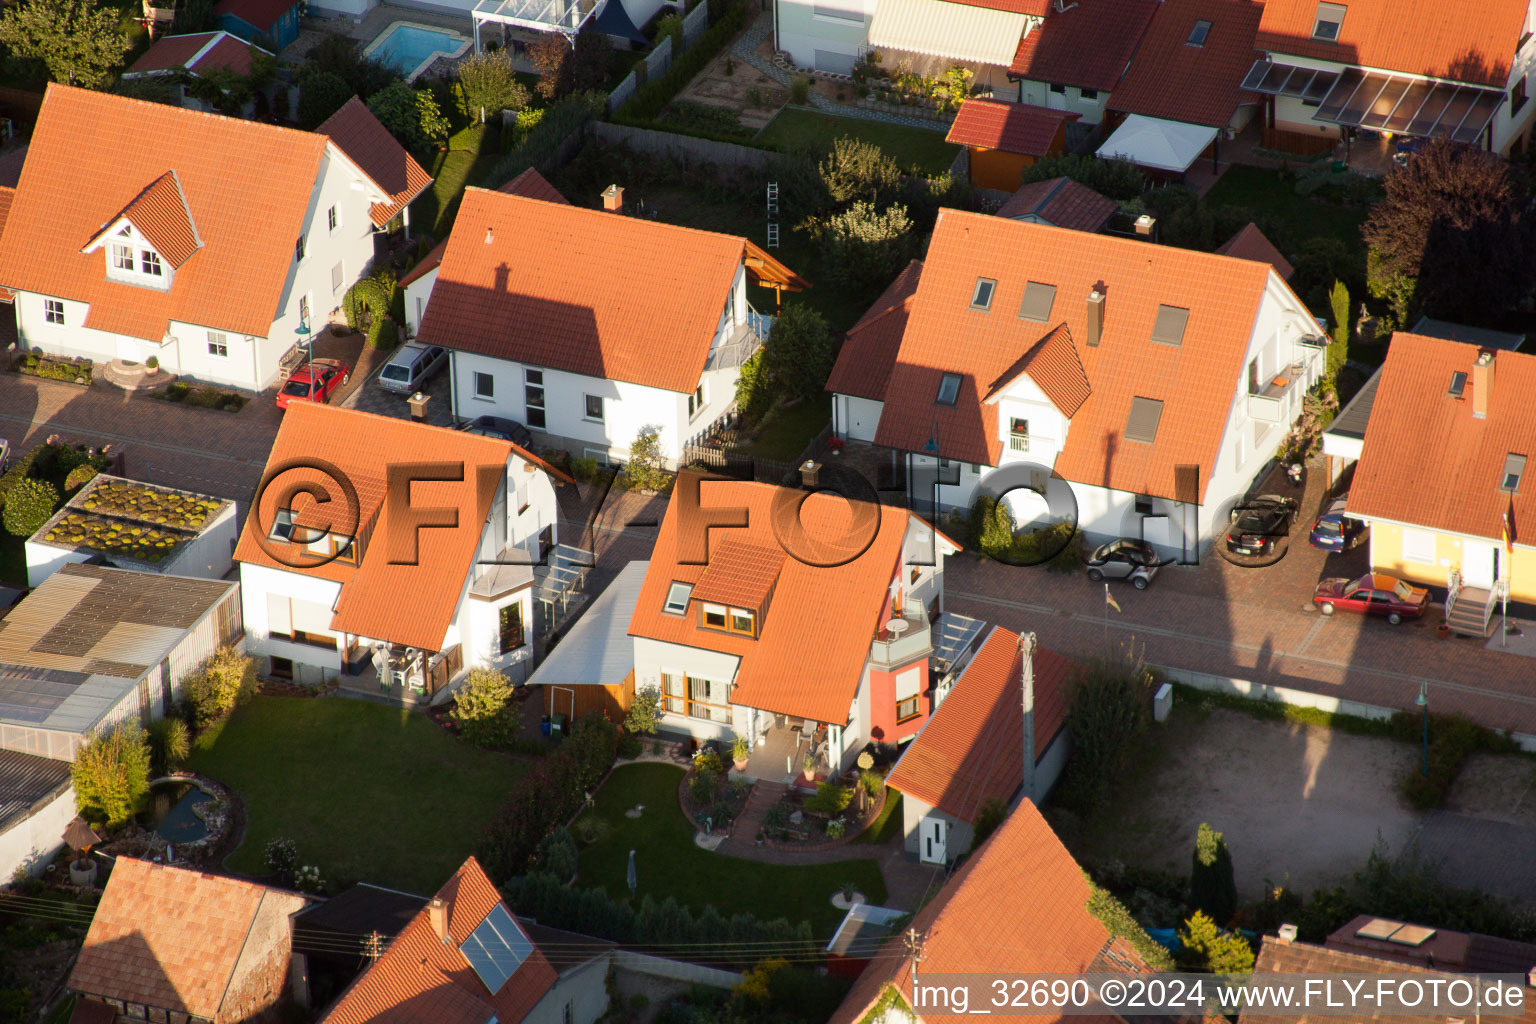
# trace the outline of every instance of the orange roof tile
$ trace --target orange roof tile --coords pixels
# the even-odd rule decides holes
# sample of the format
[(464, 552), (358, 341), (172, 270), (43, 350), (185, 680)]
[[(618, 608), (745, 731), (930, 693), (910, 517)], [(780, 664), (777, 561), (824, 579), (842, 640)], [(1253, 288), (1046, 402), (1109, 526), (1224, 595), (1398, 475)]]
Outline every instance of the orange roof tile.
[(1215, 250), (1216, 253), (1270, 264), (1287, 282), (1294, 272), (1294, 268), (1254, 223), (1250, 222)]
[[(290, 571), (341, 583), (341, 592), (332, 621), (332, 629), (433, 651), (439, 650), (475, 561), (493, 494), (478, 487), (480, 473), (499, 475), (513, 455), (565, 480), (570, 479), (534, 456), (505, 441), (327, 405), (294, 402), (285, 413), (266, 465), (269, 476), (284, 468), (324, 460), (345, 477), (356, 491), (359, 520), (367, 537), (367, 524), (375, 523), (358, 567), (336, 560), (314, 567), (296, 568), (275, 560), (258, 534), (274, 522), (276, 510), (300, 482), (316, 485), (338, 503), (330, 506), (294, 501), (300, 524), (333, 526), (338, 534), (347, 535), (354, 529), (340, 487), (318, 470), (293, 468), (275, 477), (245, 522), (235, 556), (238, 561)], [(413, 508), (452, 508), (458, 516), (458, 527), (414, 529), (406, 518), (392, 515), (385, 499), (387, 465), (445, 461), (463, 465), (464, 482), (416, 482), (411, 489)], [(417, 564), (390, 564), (392, 559), (417, 546)]]
[(744, 238), (472, 188), (466, 190), (418, 335), (422, 342), (545, 367), (684, 393), (696, 390), (734, 279), (748, 251)]
[(471, 857), (435, 896), (447, 903), (449, 940), (445, 942), (434, 932), (427, 907), (417, 914), (379, 958), (362, 973), (321, 1019), (321, 1024), (483, 1024), (493, 1016), (504, 1024), (520, 1023), (556, 982), (557, 972), (537, 946), (494, 994), (489, 990), (461, 951), (462, 944), (501, 901), (501, 897), (475, 858)]
[(786, 557), (783, 548), (776, 544), (768, 545), (756, 544), (734, 538), (727, 538), (710, 552), (710, 561), (690, 594), (693, 600), (724, 604), (748, 610), (760, 608), (774, 586)]
[(983, 403), (995, 403), (1007, 389), (1021, 377), (1028, 376), (1065, 417), (1071, 418), (1087, 399), (1092, 391), (1079, 359), (1069, 330), (1064, 322), (1040, 339), (1011, 367), (995, 381), (983, 399)]
[[(495, 191), (569, 205), (568, 201), (534, 168), (528, 168)], [(440, 242), (399, 281), (400, 287), (405, 287), (439, 266), (447, 246), (447, 238)]]
[(1077, 114), (1027, 104), (980, 99), (968, 99), (962, 105), (946, 137), (947, 142), (974, 147), (1032, 156), (1043, 156), (1050, 152), (1067, 121), (1077, 119)]
[[(847, 561), (830, 567), (812, 566), (792, 555), (784, 558), (772, 599), (755, 639), (700, 627), (696, 614), (672, 615), (662, 611), (672, 582), (701, 584), (716, 558), (733, 541), (759, 548), (779, 548), (774, 505), (776, 496), (792, 512), (803, 493), (769, 484), (710, 478), (699, 485), (702, 509), (745, 507), (748, 526), (709, 530), (709, 565), (680, 564), (678, 499), (669, 503), (629, 628), (630, 635), (726, 653), (739, 659), (731, 702), (824, 722), (845, 721), (867, 661), (876, 629), (884, 619), (891, 585), (899, 572), (907, 526), (916, 518), (903, 509), (857, 504), (863, 519), (852, 519), (851, 504), (836, 495), (812, 494), (799, 509), (806, 539), (794, 542), (797, 551), (820, 562)], [(815, 672), (805, 670), (809, 652), (814, 652)]]
[[(124, 857), (117, 860), (67, 985), (76, 991), (215, 1019), (258, 911), (265, 898), (281, 900), (286, 914), (303, 908), (305, 897), (239, 880)], [(287, 955), (287, 931), (282, 932), (271, 951)]]
[[(15, 196), (15, 188), (0, 186), (0, 235), (3, 235), (5, 224), (9, 217), (10, 210)], [(0, 302), (14, 302), (14, 292), (9, 289), (0, 288)]]
[[(1536, 421), (1530, 397), (1536, 394), (1536, 355), (1507, 351), (1496, 351), (1486, 419), (1474, 418), (1475, 383), (1472, 370), (1479, 351), (1476, 345), (1400, 332), (1392, 336), (1349, 494), (1348, 511), (1361, 516), (1496, 540), (1502, 538), (1503, 516), (1513, 510), (1516, 545), (1528, 547), (1536, 543)], [(1518, 495), (1499, 490), (1508, 454), (1526, 455), (1529, 460)], [(1448, 394), (1453, 373), (1467, 373), (1462, 399)]]
[[(1020, 698), (1022, 658), (1017, 634), (997, 626), (979, 648), (937, 710), (906, 749), (886, 780), (890, 787), (964, 821), (974, 823), (982, 805), (991, 800), (1009, 801), (1022, 784), (1022, 710)], [(1034, 655), (1034, 747), (1037, 760), (1042, 757), (1065, 723), (1071, 662), (1037, 645)]]
[[(942, 455), (958, 461), (996, 465), (1002, 450), (996, 410), (980, 398), (1055, 325), (1065, 324), (1092, 392), (1076, 413), (1055, 469), (1065, 478), (1117, 490), (1176, 498), (1175, 465), (1202, 466), (1201, 489), (1209, 481), (1271, 268), (1251, 261), (973, 213), (944, 209), (935, 226), (913, 308), (887, 390), (887, 415), (882, 415), (875, 443), (907, 451), (921, 451), (936, 426)], [(1134, 396), (1167, 402), (1154, 443), (1128, 442), (1122, 437)], [(1182, 346), (1152, 344), (1149, 340), (1161, 303), (1190, 310)], [(1049, 325), (1023, 320), (1016, 314), (1029, 281), (1057, 286)], [(1098, 283), (1105, 289), (1104, 328), (1100, 346), (1086, 346), (1086, 298)], [(945, 371), (962, 375), (959, 399), (954, 408), (935, 404), (940, 380)], [(990, 313), (968, 309), (977, 278), (997, 280)]]
[(914, 258), (847, 333), (826, 386), (826, 391), (880, 401), (884, 398), (886, 387), (907, 322), (912, 297), (915, 293), (922, 273), (923, 262)]
[(401, 209), (430, 187), (433, 179), (376, 118), (360, 98), (355, 96), (316, 129), (317, 133), (327, 136), (390, 197), (388, 202), (372, 204), (370, 216), (376, 227), (387, 225)]
[(1529, 0), (1486, 0), (1465, 4), (1448, 4), (1438, 0), (1349, 0), (1337, 42), (1312, 39), (1317, 11), (1317, 0), (1265, 0), (1256, 43), (1259, 48), (1271, 52), (1497, 87), (1507, 85), (1510, 65), (1523, 39)]
[(175, 170), (164, 173), (151, 183), (92, 237), (83, 252), (93, 250), (116, 224), (126, 219), (173, 268), (179, 269), (202, 245)]
[[(37, 122), (10, 219), (0, 243), (0, 286), (91, 303), (91, 320), (110, 315), (111, 328), (159, 342), (171, 319), (264, 338), (271, 331), (328, 140), (319, 135), (55, 84), (49, 86)], [(163, 291), (107, 280), (103, 255), (80, 253), (80, 247), (167, 170), (174, 170), (204, 248), (176, 272), (171, 287)]]
[(1059, 177), (1022, 185), (997, 211), (996, 216), (1012, 219), (1035, 218), (1055, 226), (1091, 232), (1100, 231), (1119, 208), (1118, 203), (1069, 178)]
[(1012, 75), (1031, 80), (1110, 92), (1119, 83), (1158, 6), (1159, 0), (1078, 0), (1064, 10), (1052, 8), (1043, 25), (1023, 36), (1009, 70)]
[[(911, 927), (925, 935), (921, 975), (974, 974), (1084, 973), (1114, 941), (1108, 931), (1086, 908), (1091, 891), (1084, 874), (1031, 801), (1025, 799), (913, 919)], [(894, 985), (908, 1007), (913, 1005), (911, 962), (899, 936), (889, 940), (856, 981), (828, 1024), (856, 1024), (888, 988)], [(922, 1024), (957, 1024), (975, 1019), (973, 1015), (922, 1011)], [(1081, 1022), (1119, 1019), (1107, 1013), (1100, 1017), (1039, 1015), (1031, 1020)]]
[(125, 75), (138, 75), (181, 70), (205, 74), (218, 70), (229, 70), (242, 75), (250, 75), (252, 68), (252, 53), (266, 51), (226, 32), (220, 31), (161, 37), (128, 70)]
[(951, 0), (959, 4), (1010, 13), (1029, 15), (1039, 17), (1044, 16), (1051, 7), (1054, 0)]
[[(1254, 42), (1264, 4), (1255, 0), (1163, 0), (1124, 77), (1109, 99), (1109, 108), (1121, 112), (1214, 127), (1226, 127), (1240, 103), (1257, 99), (1239, 88), (1257, 56)], [(1203, 46), (1190, 45), (1188, 41), (1197, 21), (1211, 22)]]

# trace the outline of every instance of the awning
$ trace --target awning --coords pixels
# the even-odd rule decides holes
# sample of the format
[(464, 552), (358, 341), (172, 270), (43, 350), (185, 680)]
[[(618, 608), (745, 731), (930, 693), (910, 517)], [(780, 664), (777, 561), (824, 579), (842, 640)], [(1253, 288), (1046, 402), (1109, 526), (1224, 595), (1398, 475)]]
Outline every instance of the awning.
[(536, 31), (558, 31), (573, 36), (593, 14), (596, 0), (480, 0), (471, 13), (475, 22), (490, 21)]
[(961, 61), (969, 61), (1006, 67), (1010, 65), (1029, 20), (1025, 15), (939, 0), (879, 0), (869, 28), (869, 42), (872, 47), (897, 49)]
[(1268, 95), (1293, 96), (1318, 105), (1312, 120), (1420, 137), (1442, 136), (1467, 145), (1476, 142), (1505, 99), (1503, 91), (1349, 67), (1337, 72), (1291, 66), (1266, 59), (1254, 62), (1243, 84), (1243, 89)]
[(635, 26), (633, 20), (620, 0), (607, 0), (593, 22), (593, 29), (598, 33), (617, 38), (623, 38), (644, 45), (648, 40)]
[(1184, 173), (1217, 136), (1217, 128), (1130, 114), (1098, 150), (1097, 155), (1104, 158), (1123, 158), (1143, 167), (1177, 173)]
[(634, 642), (628, 633), (629, 622), (633, 616), (649, 561), (631, 561), (611, 582), (567, 631), (560, 643), (546, 655), (527, 680), (529, 685), (619, 685), (634, 668)]

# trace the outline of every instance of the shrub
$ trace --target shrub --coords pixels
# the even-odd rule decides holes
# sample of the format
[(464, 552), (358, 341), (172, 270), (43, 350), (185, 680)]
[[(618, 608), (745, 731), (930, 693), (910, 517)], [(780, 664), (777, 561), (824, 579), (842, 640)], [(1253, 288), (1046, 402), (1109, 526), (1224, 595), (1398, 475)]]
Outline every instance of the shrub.
[(338, 33), (331, 33), (309, 52), (306, 62), (300, 69), (297, 77), (301, 84), (309, 81), (312, 76), (321, 73), (333, 74), (345, 83), (349, 96), (370, 97), (401, 78), (392, 68), (370, 57), (364, 57), (358, 41)]
[(256, 692), (256, 669), (254, 659), (244, 655), (232, 647), (224, 646), (219, 648), (184, 684), (185, 697), (192, 709), (194, 723), (200, 729), (229, 713), (242, 701)]
[(643, 741), (633, 732), (624, 732), (619, 737), (616, 748), (617, 757), (628, 759), (638, 758), (643, 752)]
[(127, 823), (149, 789), (150, 751), (144, 732), (136, 722), (125, 722), (108, 732), (95, 734), (77, 753), (71, 771), (79, 813), (89, 821), (115, 828)]
[(403, 81), (397, 81), (368, 99), (368, 108), (394, 137), (407, 149), (417, 153), (424, 153), (436, 142), (447, 138), (448, 125), (429, 89), (416, 90)]
[(455, 70), (460, 88), (456, 92), (460, 115), (472, 120), (479, 120), (483, 112), (485, 119), (491, 119), (505, 109), (521, 110), (527, 106), (531, 98), (529, 91), (515, 76), (510, 54), (505, 48), (473, 55), (459, 64)]
[(279, 837), (271, 840), (267, 843), (264, 852), (265, 863), (268, 871), (278, 879), (281, 885), (292, 886), (300, 865), (296, 843), (291, 839)]
[(863, 771), (867, 771), (874, 768), (874, 756), (868, 751), (863, 751), (856, 757), (856, 766)]
[(546, 99), (554, 99), (569, 91), (572, 71), (571, 58), (572, 44), (560, 33), (540, 34), (538, 40), (528, 46), (527, 53), (528, 59), (538, 73), (536, 91)]
[(1123, 202), (1135, 199), (1141, 194), (1146, 179), (1142, 172), (1133, 162), (1121, 159), (1106, 160), (1093, 156), (1064, 154), (1042, 158), (1023, 171), (1021, 182), (1025, 184), (1064, 176), (1080, 183), (1112, 199)]
[(767, 369), (766, 348), (760, 348), (742, 364), (735, 389), (735, 401), (742, 417), (749, 422), (757, 420), (771, 407), (774, 397), (771, 379)]
[(70, 470), (65, 479), (64, 489), (66, 493), (75, 491), (98, 475), (98, 469), (90, 463), (84, 463)]
[(1336, 279), (1329, 296), (1333, 322), (1332, 341), (1327, 348), (1326, 371), (1327, 379), (1332, 380), (1347, 359), (1351, 330), (1350, 321), (1351, 307), (1348, 289), (1342, 281)]
[[(871, 799), (877, 799), (885, 787), (884, 777), (877, 772), (870, 769), (860, 769), (859, 784)], [(860, 754), (861, 760), (869, 755)]]
[(846, 822), (841, 816), (828, 821), (825, 827), (825, 833), (829, 839), (835, 839), (842, 838), (846, 832)]
[(832, 149), (818, 165), (818, 171), (823, 185), (831, 199), (839, 204), (860, 201), (881, 207), (903, 187), (901, 171), (895, 160), (875, 144), (846, 136), (835, 140)]
[(448, 716), (457, 724), (461, 735), (469, 742), (484, 749), (505, 747), (517, 734), (520, 726), (520, 712), (516, 703), (512, 701), (513, 689), (505, 674), (481, 667), (473, 669), (455, 694), (455, 703)]
[(318, 894), (324, 891), (325, 885), (317, 865), (303, 865), (294, 872), (293, 887), (300, 892), (311, 894)]
[(809, 103), (811, 87), (811, 82), (809, 78), (802, 76), (798, 76), (791, 81), (790, 86), (789, 103), (796, 105), (803, 106)]
[(178, 718), (163, 718), (152, 723), (148, 732), (153, 764), (159, 774), (178, 771), (190, 754), (190, 736), (186, 723)]
[(636, 733), (655, 734), (663, 713), (659, 688), (652, 686), (637, 688), (630, 710), (623, 723), (626, 730)]
[(711, 808), (709, 814), (715, 827), (726, 827), (735, 819), (736, 813), (735, 807), (730, 800), (723, 799), (717, 801)]
[(599, 464), (596, 458), (574, 457), (570, 459), (571, 475), (581, 482), (591, 482), (598, 474)]
[(775, 803), (764, 812), (764, 827), (771, 830), (779, 830), (785, 828), (789, 823), (790, 813), (784, 803)]
[(1074, 745), (1057, 792), (1057, 803), (1078, 812), (1090, 812), (1101, 806), (1108, 797), (1111, 781), (1125, 770), (1137, 740), (1145, 732), (1150, 718), (1150, 699), (1156, 678), (1132, 648), (1118, 658), (1089, 657), (1080, 661), (1071, 689), (1067, 719)]
[(833, 282), (860, 289), (872, 288), (895, 277), (908, 261), (914, 248), (911, 219), (905, 205), (892, 205), (881, 211), (867, 201), (856, 201), (847, 209), (831, 216), (815, 230), (822, 247), (828, 276)]
[(974, 547), (988, 557), (1001, 558), (1010, 552), (1013, 545), (1015, 528), (1011, 510), (1007, 503), (987, 495), (981, 495), (973, 504), (970, 522), (970, 539)]
[(578, 853), (575, 841), (568, 830), (564, 828), (559, 828), (543, 838), (538, 847), (537, 859), (538, 869), (550, 873), (563, 882), (568, 882), (576, 875), (578, 867)]
[(45, 524), (53, 515), (60, 501), (59, 493), (53, 485), (37, 479), (24, 478), (7, 492), (3, 510), (3, 523), (8, 532), (17, 537), (29, 537)]
[(817, 793), (804, 801), (805, 809), (813, 813), (835, 815), (843, 811), (852, 799), (852, 789), (829, 782), (823, 781), (817, 784)]
[[(487, 180), (505, 182), (531, 167), (547, 169), (555, 162), (568, 138), (581, 131), (590, 120), (604, 112), (606, 100), (602, 93), (577, 93), (544, 109), (540, 115), (537, 124), (528, 129), (518, 143), (496, 167)], [(523, 118), (519, 116), (519, 126), (523, 126)]]
[(714, 801), (718, 790), (719, 772), (706, 769), (696, 769), (689, 784), (690, 794), (696, 803), (707, 805)]
[(317, 72), (302, 78), (300, 86), (300, 95), (296, 112), (300, 125), (307, 130), (313, 130), (343, 106), (355, 93), (344, 79), (332, 72)]
[(625, 477), (631, 490), (659, 491), (664, 488), (668, 476), (662, 467), (663, 461), (657, 429), (650, 427), (642, 427), (631, 446), (628, 459), (625, 465)]
[(389, 341), (384, 337), (385, 325), (389, 323), (388, 314), (399, 289), (392, 280), (376, 277), (361, 278), (350, 287), (344, 296), (343, 309), (349, 328), (366, 334), (369, 345), (375, 348), (385, 348)]
[(980, 808), (974, 827), (973, 836), (969, 851), (974, 852), (1005, 820), (1008, 812), (1006, 804), (1001, 799), (993, 798), (984, 802)]
[(1230, 922), (1237, 908), (1238, 900), (1231, 856), (1222, 833), (1214, 831), (1208, 823), (1201, 823), (1197, 832), (1197, 841), (1192, 857), (1189, 887), (1191, 905), (1217, 922)]
[(1179, 932), (1179, 937), (1185, 948), (1185, 954), (1194, 962), (1190, 965), (1203, 970), (1219, 974), (1247, 974), (1253, 970), (1255, 958), (1253, 948), (1241, 934), (1222, 932), (1210, 917), (1198, 910), (1188, 920), (1184, 929)]
[(693, 761), (694, 770), (707, 771), (718, 774), (724, 770), (724, 766), (720, 757), (711, 750), (705, 749), (696, 754)]
[(824, 387), (837, 354), (837, 341), (827, 322), (820, 312), (802, 302), (786, 303), (764, 346), (766, 365), (773, 384), (787, 395), (813, 399), (824, 393)]

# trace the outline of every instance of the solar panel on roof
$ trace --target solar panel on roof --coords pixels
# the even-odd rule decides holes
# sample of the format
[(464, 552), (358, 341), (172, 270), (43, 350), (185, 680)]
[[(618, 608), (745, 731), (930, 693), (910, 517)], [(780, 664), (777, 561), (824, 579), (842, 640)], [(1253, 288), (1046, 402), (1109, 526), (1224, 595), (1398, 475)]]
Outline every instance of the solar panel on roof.
[(1311, 69), (1298, 68), (1287, 80), (1281, 88), (1280, 94), (1286, 96), (1302, 96), (1311, 85), (1318, 72)]
[(1361, 118), (1361, 125), (1368, 128), (1379, 129), (1395, 111), (1398, 105), (1403, 99), (1412, 83), (1408, 78), (1395, 77), (1390, 80), (1385, 88)]
[(1351, 67), (1342, 72), (1327, 94), (1321, 101), (1313, 119), (1323, 121), (1334, 121), (1356, 91), (1366, 79), (1366, 73), (1360, 69)]
[(1473, 143), (1479, 138), (1489, 122), (1502, 104), (1503, 94), (1499, 92), (1484, 91), (1476, 100), (1472, 109), (1452, 136), (1454, 141), (1465, 144)]
[(1364, 926), (1356, 931), (1356, 937), (1385, 940), (1391, 937), (1395, 932), (1404, 927), (1403, 923), (1384, 919), (1373, 919)]
[(502, 905), (498, 903), (461, 946), (461, 951), (491, 993), (496, 994), (516, 970), (534, 952), (532, 943), (516, 924)]
[(1241, 86), (1243, 91), (1258, 91), (1258, 87), (1267, 74), (1272, 64), (1269, 60), (1260, 59), (1252, 65)]
[(1338, 73), (1327, 71), (1319, 71), (1308, 85), (1302, 97), (1305, 102), (1320, 102), (1329, 92), (1339, 77)]

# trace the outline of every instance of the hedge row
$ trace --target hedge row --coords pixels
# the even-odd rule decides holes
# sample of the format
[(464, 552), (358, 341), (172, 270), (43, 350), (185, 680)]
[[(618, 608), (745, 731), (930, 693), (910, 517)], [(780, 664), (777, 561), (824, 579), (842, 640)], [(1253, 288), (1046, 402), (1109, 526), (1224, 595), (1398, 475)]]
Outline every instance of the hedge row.
[(490, 177), (490, 181), (504, 183), (530, 168), (549, 171), (559, 149), (571, 135), (582, 130), (593, 118), (601, 115), (606, 106), (606, 94), (598, 92), (573, 94), (545, 109), (539, 123), (529, 131), (526, 137), (499, 162)]
[(745, 26), (748, 10), (744, 0), (730, 0), (724, 11), (694, 45), (675, 58), (667, 72), (658, 79), (637, 90), (633, 98), (612, 115), (614, 122), (649, 128), (666, 105), (712, 60), (722, 52)]
[(599, 712), (592, 712), (583, 717), (560, 747), (517, 781), (497, 820), (486, 827), (477, 852), (482, 864), (493, 879), (503, 883), (530, 870), (540, 842), (579, 811), (585, 802), (587, 792), (599, 783), (615, 761), (619, 729)]
[(543, 924), (674, 955), (677, 959), (690, 960), (706, 954), (712, 965), (746, 967), (763, 959), (765, 949), (791, 960), (813, 957), (818, 951), (809, 922), (791, 925), (784, 917), (766, 922), (746, 912), (726, 917), (710, 904), (696, 914), (671, 896), (660, 902), (648, 894), (638, 902), (612, 900), (600, 885), (581, 889), (566, 886), (552, 873), (541, 871), (528, 874), (507, 887), (514, 910)]

